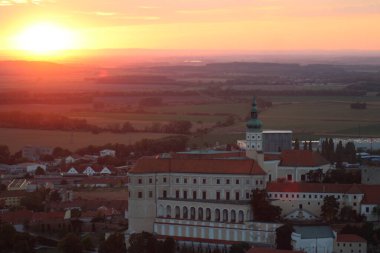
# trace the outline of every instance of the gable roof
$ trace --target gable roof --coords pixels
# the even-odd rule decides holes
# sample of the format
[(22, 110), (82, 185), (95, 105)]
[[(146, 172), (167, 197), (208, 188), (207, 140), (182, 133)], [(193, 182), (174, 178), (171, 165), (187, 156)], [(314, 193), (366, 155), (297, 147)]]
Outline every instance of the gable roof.
[(255, 160), (249, 159), (182, 159), (143, 157), (138, 160), (136, 165), (128, 172), (132, 174), (153, 173), (189, 173), (212, 174), (232, 174), (255, 175), (267, 175)]
[(339, 242), (357, 242), (366, 243), (367, 241), (363, 238), (355, 234), (338, 234), (337, 237), (336, 241)]
[(281, 160), (279, 166), (288, 167), (316, 167), (329, 164), (329, 162), (325, 159), (317, 152), (315, 152), (307, 150), (286, 150), (281, 152)]

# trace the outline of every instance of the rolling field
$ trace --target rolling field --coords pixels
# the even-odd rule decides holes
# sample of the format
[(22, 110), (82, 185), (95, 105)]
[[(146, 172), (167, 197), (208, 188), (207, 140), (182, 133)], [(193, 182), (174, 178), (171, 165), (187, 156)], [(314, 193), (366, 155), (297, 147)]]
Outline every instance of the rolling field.
[[(266, 100), (272, 101), (273, 106), (260, 112), (260, 116), (264, 125), (264, 129), (278, 129), (293, 130), (295, 136), (315, 137), (334, 135), (339, 136), (357, 136), (380, 137), (380, 97), (372, 96), (365, 97), (265, 97)], [(219, 121), (224, 121), (230, 113), (242, 119), (249, 115), (250, 103), (215, 103), (199, 104), (191, 105), (187, 104), (171, 105), (165, 105), (146, 108), (150, 113), (117, 113), (95, 112), (82, 107), (80, 112), (72, 111), (73, 107), (67, 106), (60, 106), (46, 109), (50, 111), (55, 111), (74, 118), (85, 118), (89, 123), (104, 126), (111, 124), (122, 124), (127, 120), (138, 129), (154, 123), (164, 123), (176, 120), (190, 120), (193, 124), (193, 129), (206, 127), (210, 127)], [(137, 133), (121, 134), (103, 133), (97, 134), (78, 132), (73, 133), (58, 131), (26, 130), (20, 129), (0, 129), (0, 144), (4, 143), (9, 145), (12, 151), (16, 151), (27, 144), (54, 146), (61, 146), (72, 150), (92, 144), (99, 145), (118, 142), (128, 144), (133, 143), (144, 138), (160, 138), (166, 134)], [(193, 137), (190, 144), (199, 146), (205, 143), (212, 145), (216, 143), (235, 143), (236, 139), (244, 138), (245, 122), (240, 121), (229, 127), (217, 128), (206, 135)], [(350, 109), (350, 104), (357, 102), (367, 102), (367, 110), (356, 110)], [(23, 110), (37, 111), (44, 108), (38, 105), (28, 107)], [(21, 105), (14, 108), (22, 109)]]
[(55, 147), (59, 146), (74, 151), (80, 148), (90, 145), (102, 145), (110, 143), (132, 144), (145, 138), (150, 139), (158, 139), (167, 136), (167, 134), (151, 133), (132, 133), (122, 134), (104, 133), (96, 134), (81, 132), (68, 132), (60, 131), (40, 130), (18, 129), (10, 129), (0, 128), (0, 144), (8, 145), (12, 153), (19, 151), (24, 146), (29, 144), (34, 145), (48, 146)]

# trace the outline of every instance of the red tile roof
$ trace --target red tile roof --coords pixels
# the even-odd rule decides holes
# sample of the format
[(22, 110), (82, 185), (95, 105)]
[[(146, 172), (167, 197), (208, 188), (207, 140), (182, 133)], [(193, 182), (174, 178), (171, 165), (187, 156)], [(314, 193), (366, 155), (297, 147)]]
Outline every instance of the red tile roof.
[(286, 151), (282, 151), (281, 156), (280, 166), (289, 167), (316, 167), (328, 164), (330, 163), (317, 152), (313, 152), (308, 150), (284, 150)]
[(355, 234), (338, 234), (337, 237), (336, 241), (339, 242), (355, 242), (366, 243), (367, 241), (363, 238)]
[[(335, 184), (313, 183), (284, 183), (272, 182), (267, 185), (267, 192), (299, 192), (322, 193), (345, 193), (362, 194), (364, 193), (355, 189), (359, 190), (358, 186), (350, 184)], [(351, 190), (354, 188), (355, 190)]]
[(197, 153), (185, 153), (187, 152), (179, 153), (170, 153), (171, 157), (175, 158), (196, 159), (208, 159), (225, 158), (242, 157), (246, 157), (246, 152), (240, 151), (224, 151), (226, 152), (221, 151), (220, 152), (212, 153), (213, 152), (207, 153), (209, 152), (201, 153), (203, 152)]
[(14, 211), (10, 212), (0, 213), (0, 220), (4, 221), (2, 222), (7, 222), (13, 224), (21, 224), (26, 221), (31, 219), (33, 215), (33, 212), (28, 210), (20, 210), (18, 211)]
[(284, 250), (282, 250), (271, 248), (253, 247), (246, 252), (249, 253), (303, 253), (303, 251)]
[(51, 221), (56, 221), (63, 220), (64, 218), (65, 213), (63, 212), (35, 212), (37, 213), (33, 213), (32, 220), (32, 222), (36, 222)]
[(264, 156), (264, 161), (270, 161), (281, 160), (281, 154), (277, 154), (265, 153)]
[(144, 157), (139, 159), (134, 167), (128, 172), (132, 174), (149, 173), (193, 173), (216, 174), (234, 174), (257, 175), (264, 175), (266, 174), (256, 161), (251, 159), (180, 159)]
[(359, 185), (360, 189), (362, 190), (365, 195), (364, 194), (364, 199), (362, 200), (362, 204), (373, 204), (380, 205), (380, 185)]

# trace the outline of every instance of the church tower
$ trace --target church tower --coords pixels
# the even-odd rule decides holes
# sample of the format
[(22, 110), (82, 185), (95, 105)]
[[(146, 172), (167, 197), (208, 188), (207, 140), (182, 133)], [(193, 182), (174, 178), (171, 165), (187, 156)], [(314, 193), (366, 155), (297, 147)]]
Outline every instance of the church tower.
[(256, 151), (261, 152), (263, 148), (262, 124), (261, 120), (258, 119), (258, 112), (257, 105), (255, 97), (253, 99), (250, 118), (247, 123), (246, 126), (247, 127), (246, 134), (246, 150), (249, 151)]

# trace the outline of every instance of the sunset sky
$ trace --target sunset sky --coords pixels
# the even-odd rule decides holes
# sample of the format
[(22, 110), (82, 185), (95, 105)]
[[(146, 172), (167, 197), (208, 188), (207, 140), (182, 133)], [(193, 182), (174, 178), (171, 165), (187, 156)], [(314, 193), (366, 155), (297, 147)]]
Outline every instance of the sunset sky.
[[(270, 51), (275, 50), (285, 51), (330, 50), (380, 50), (380, 0), (317, 0), (313, 1), (297, 0), (109, 0), (105, 1), (95, 0), (0, 0), (0, 50), (26, 49), (38, 52), (43, 51), (47, 44), (52, 45), (51, 49), (145, 48), (151, 49), (226, 50)], [(50, 30), (35, 31), (41, 24), (54, 27)]]

